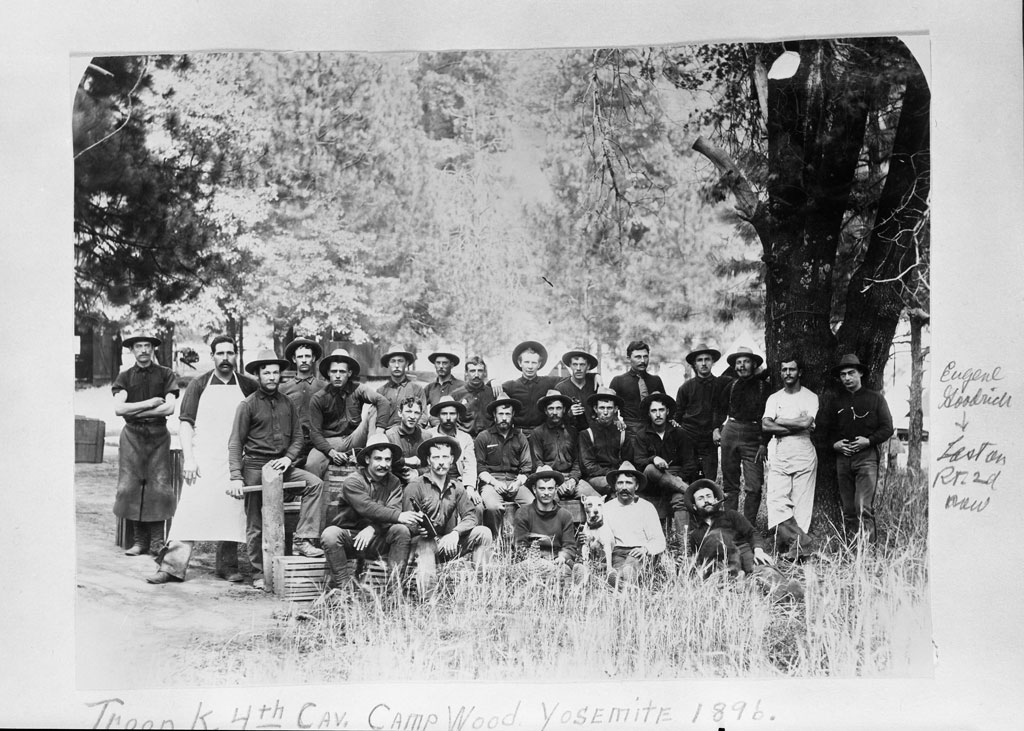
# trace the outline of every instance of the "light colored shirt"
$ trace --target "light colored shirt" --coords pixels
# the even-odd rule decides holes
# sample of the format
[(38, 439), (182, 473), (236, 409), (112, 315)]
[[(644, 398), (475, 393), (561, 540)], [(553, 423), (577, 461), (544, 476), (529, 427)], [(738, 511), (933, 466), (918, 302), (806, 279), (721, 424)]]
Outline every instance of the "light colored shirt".
[(623, 505), (616, 498), (604, 504), (603, 511), (605, 525), (610, 528), (615, 540), (615, 547), (644, 547), (652, 555), (662, 553), (666, 548), (666, 541), (656, 509), (652, 503), (641, 498), (628, 505)]

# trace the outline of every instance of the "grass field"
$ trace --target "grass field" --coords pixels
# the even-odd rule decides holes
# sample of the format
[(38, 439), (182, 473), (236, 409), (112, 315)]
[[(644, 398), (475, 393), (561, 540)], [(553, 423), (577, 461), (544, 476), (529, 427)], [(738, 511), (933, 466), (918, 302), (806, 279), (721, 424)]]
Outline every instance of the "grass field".
[(684, 561), (674, 575), (664, 573), (628, 591), (612, 592), (597, 576), (581, 587), (546, 581), (499, 555), (482, 576), (461, 561), (442, 570), (437, 593), (429, 603), (399, 594), (372, 595), (350, 603), (322, 599), (293, 613), (292, 619), (271, 633), (239, 635), (225, 646), (203, 648), (197, 657), (211, 657), (210, 665), (194, 664), (200, 683), (223, 684), (225, 678), (259, 683), (286, 676), (294, 682), (430, 680), (641, 679), (692, 677), (921, 677), (933, 673), (926, 551), (927, 495), (923, 480), (912, 484), (901, 474), (894, 475), (878, 500), (882, 539), (873, 552), (854, 554), (832, 539), (819, 559), (783, 570), (805, 581), (806, 601), (773, 603), (753, 583), (717, 575), (706, 581), (696, 578)]

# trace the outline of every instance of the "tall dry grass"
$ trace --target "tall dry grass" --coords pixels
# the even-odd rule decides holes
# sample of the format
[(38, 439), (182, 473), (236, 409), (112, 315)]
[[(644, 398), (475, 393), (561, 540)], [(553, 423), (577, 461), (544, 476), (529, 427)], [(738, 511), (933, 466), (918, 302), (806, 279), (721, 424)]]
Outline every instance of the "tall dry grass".
[(719, 575), (701, 581), (683, 561), (677, 574), (661, 572), (624, 591), (613, 591), (595, 575), (583, 587), (547, 579), (500, 555), (480, 574), (464, 561), (442, 567), (436, 594), (428, 602), (397, 593), (375, 594), (350, 603), (327, 598), (285, 613), (280, 627), (272, 633), (241, 634), (226, 646), (197, 649), (196, 660), (207, 655), (213, 664), (198, 663), (201, 682), (308, 682), (424, 680), (632, 679), (695, 677), (900, 677), (929, 675), (932, 669), (926, 552), (926, 483), (893, 474), (878, 498), (881, 543), (871, 552), (855, 552), (831, 535), (820, 559), (782, 570), (805, 581), (807, 599), (799, 603), (772, 603), (754, 583)]

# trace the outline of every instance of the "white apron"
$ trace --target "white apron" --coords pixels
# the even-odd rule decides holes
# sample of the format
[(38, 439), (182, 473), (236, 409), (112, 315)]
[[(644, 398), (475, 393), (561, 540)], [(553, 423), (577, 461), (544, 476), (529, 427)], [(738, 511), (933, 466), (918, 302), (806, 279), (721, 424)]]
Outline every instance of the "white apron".
[(193, 450), (198, 469), (198, 476), (192, 484), (184, 483), (169, 535), (172, 539), (190, 541), (222, 541), (245, 542), (245, 517), (243, 500), (231, 497), (225, 493), (230, 485), (228, 445), (237, 405), (245, 398), (236, 375), (236, 385), (210, 385), (215, 376), (212, 372), (199, 401), (194, 429)]

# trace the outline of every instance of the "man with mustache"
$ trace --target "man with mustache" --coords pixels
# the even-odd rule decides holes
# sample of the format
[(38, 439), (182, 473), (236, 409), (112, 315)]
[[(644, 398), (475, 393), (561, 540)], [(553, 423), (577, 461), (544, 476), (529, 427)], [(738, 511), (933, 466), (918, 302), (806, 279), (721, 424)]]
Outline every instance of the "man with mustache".
[(642, 428), (644, 418), (640, 408), (641, 401), (653, 392), (666, 393), (662, 379), (648, 372), (650, 360), (650, 345), (637, 339), (628, 344), (626, 353), (630, 366), (625, 373), (615, 376), (608, 386), (622, 399), (621, 412), (622, 418), (629, 430), (634, 434)]
[(401, 483), (392, 470), (393, 461), (401, 458), (401, 450), (380, 434), (373, 434), (357, 457), (358, 469), (343, 480), (338, 514), (320, 535), (326, 558), (327, 589), (351, 590), (355, 577), (348, 559), (356, 557), (377, 558), (386, 554), (390, 583), (400, 587), (410, 550), (412, 531), (419, 523), (419, 515), (414, 511), (402, 509), (403, 492)]
[(463, 404), (466, 410), (466, 414), (459, 425), (474, 438), (481, 432), (493, 425), (493, 421), (488, 406), (496, 397), (493, 390), (487, 382), (487, 367), (483, 358), (477, 354), (467, 359), (465, 367), (466, 382), (464, 386), (454, 389), (451, 395), (454, 400)]
[(713, 432), (713, 440), (721, 445), (721, 465), (726, 507), (732, 510), (739, 510), (741, 470), (743, 482), (743, 514), (751, 524), (755, 524), (761, 500), (767, 439), (761, 428), (765, 405), (769, 392), (769, 386), (764, 380), (754, 375), (764, 360), (748, 347), (740, 347), (726, 358), (738, 377), (720, 389), (715, 418), (716, 428)]
[(262, 485), (262, 470), (265, 465), (281, 472), (283, 481), (300, 481), (304, 483), (298, 521), (292, 547), (293, 554), (308, 557), (320, 557), (324, 552), (311, 543), (320, 536), (323, 511), (322, 500), (323, 481), (316, 475), (293, 466), (293, 461), (301, 449), (302, 433), (297, 410), (291, 400), (281, 394), (279, 388), (280, 373), (289, 363), (277, 358), (274, 352), (268, 350), (246, 365), (246, 371), (258, 377), (259, 389), (238, 404), (229, 443), (230, 482), (229, 495), (245, 499), (247, 551), (253, 570), (253, 588), (264, 589), (262, 538), (262, 492), (244, 493), (244, 485)]
[(547, 465), (560, 474), (557, 487), (557, 498), (561, 499), (598, 494), (582, 477), (579, 456), (579, 444), (577, 431), (566, 425), (566, 416), (573, 403), (570, 398), (556, 390), (550, 390), (545, 396), (538, 400), (537, 410), (545, 414), (545, 422), (533, 430), (528, 438), (535, 462)]
[(648, 573), (653, 569), (655, 557), (666, 550), (666, 541), (656, 509), (650, 502), (638, 498), (636, 493), (644, 487), (645, 477), (627, 461), (607, 474), (607, 480), (613, 487), (615, 499), (606, 502), (603, 509), (604, 522), (614, 537), (612, 556), (612, 565), (609, 569), (608, 580), (613, 587), (622, 582), (635, 585), (641, 574)]
[(587, 400), (587, 407), (591, 412), (590, 427), (579, 434), (579, 451), (582, 476), (599, 495), (608, 495), (615, 485), (607, 480), (607, 474), (622, 463), (633, 459), (633, 438), (628, 432), (621, 429), (617, 418), (618, 410), (622, 405), (622, 400), (615, 392), (608, 388), (601, 388)]
[(426, 411), (426, 400), (423, 387), (408, 377), (407, 372), (413, 365), (415, 361), (415, 354), (410, 351), (393, 349), (382, 356), (380, 361), (381, 366), (389, 370), (390, 376), (386, 382), (377, 388), (377, 392), (388, 400), (391, 405), (391, 413), (386, 427), (396, 426), (400, 420), (399, 405), (411, 397), (415, 399), (420, 403), (421, 414)]
[(721, 352), (702, 344), (686, 355), (686, 361), (694, 369), (694, 377), (686, 380), (677, 391), (674, 419), (686, 433), (692, 446), (698, 473), (695, 477), (705, 477), (712, 480), (717, 478), (719, 460), (718, 447), (713, 439), (715, 408), (718, 390), (724, 381), (712, 374), (712, 367), (721, 357)]
[(452, 468), (452, 476), (458, 476), (474, 504), (479, 505), (481, 500), (477, 487), (477, 466), (473, 438), (465, 431), (459, 428), (459, 423), (466, 418), (466, 406), (449, 396), (442, 396), (436, 405), (431, 407), (430, 416), (437, 420), (436, 435), (452, 438), (459, 444), (461, 455)]
[(284, 358), (295, 365), (295, 374), (292, 379), (281, 384), (280, 392), (292, 400), (298, 411), (303, 433), (303, 447), (296, 461), (296, 466), (303, 467), (312, 448), (310, 429), (310, 403), (313, 396), (327, 385), (325, 380), (317, 377), (315, 365), (322, 355), (322, 349), (318, 343), (310, 339), (299, 337), (294, 339), (286, 346)]
[[(361, 369), (359, 363), (344, 349), (338, 348), (320, 363), (319, 370), (327, 380), (327, 385), (312, 397), (310, 404), (310, 436), (314, 448), (307, 460), (306, 469), (324, 480), (330, 465), (347, 465), (350, 461), (349, 453), (366, 445), (372, 422), (375, 433), (384, 431), (391, 416), (391, 402), (386, 398), (357, 380)], [(362, 415), (367, 405), (366, 416)]]
[(163, 523), (174, 515), (177, 500), (171, 477), (170, 438), (165, 419), (174, 413), (176, 399), (179, 393), (176, 376), (172, 370), (155, 363), (154, 350), (162, 342), (152, 335), (138, 335), (124, 339), (122, 347), (131, 351), (136, 364), (118, 374), (111, 386), (115, 404), (114, 413), (126, 421), (120, 435), (118, 452), (119, 474), (113, 512), (119, 518), (129, 522), (134, 532), (134, 543), (125, 553), (132, 556), (159, 552), (163, 541)]
[[(455, 390), (465, 386), (465, 382), (452, 376), (452, 369), (460, 363), (459, 357), (452, 352), (438, 351), (430, 354), (427, 359), (434, 365), (437, 376), (436, 380), (428, 384), (424, 390), (424, 396), (428, 413), (432, 411), (433, 407), (445, 396), (450, 397)], [(433, 427), (437, 425), (437, 418), (432, 416), (429, 420), (429, 425)]]
[(483, 502), (485, 525), (497, 534), (503, 520), (505, 500), (513, 500), (521, 507), (533, 502), (533, 496), (525, 485), (526, 479), (533, 470), (533, 461), (528, 441), (521, 431), (513, 425), (514, 415), (521, 410), (521, 403), (501, 392), (488, 406), (495, 424), (478, 435), (474, 441), (481, 497)]
[(522, 373), (521, 377), (504, 383), (501, 388), (507, 396), (518, 401), (522, 406), (514, 418), (514, 426), (523, 430), (524, 434), (528, 436), (531, 430), (544, 422), (544, 415), (537, 410), (537, 401), (556, 385), (560, 379), (555, 376), (543, 376), (538, 374), (547, 362), (548, 354), (543, 345), (535, 341), (525, 341), (515, 347), (512, 354), (513, 365)]
[(569, 398), (571, 402), (566, 417), (566, 422), (579, 433), (589, 427), (589, 419), (588, 410), (585, 405), (590, 396), (594, 394), (600, 385), (598, 374), (589, 372), (597, 368), (599, 363), (598, 359), (588, 352), (581, 350), (572, 350), (563, 355), (561, 361), (570, 370), (570, 375), (556, 384), (555, 389)]

